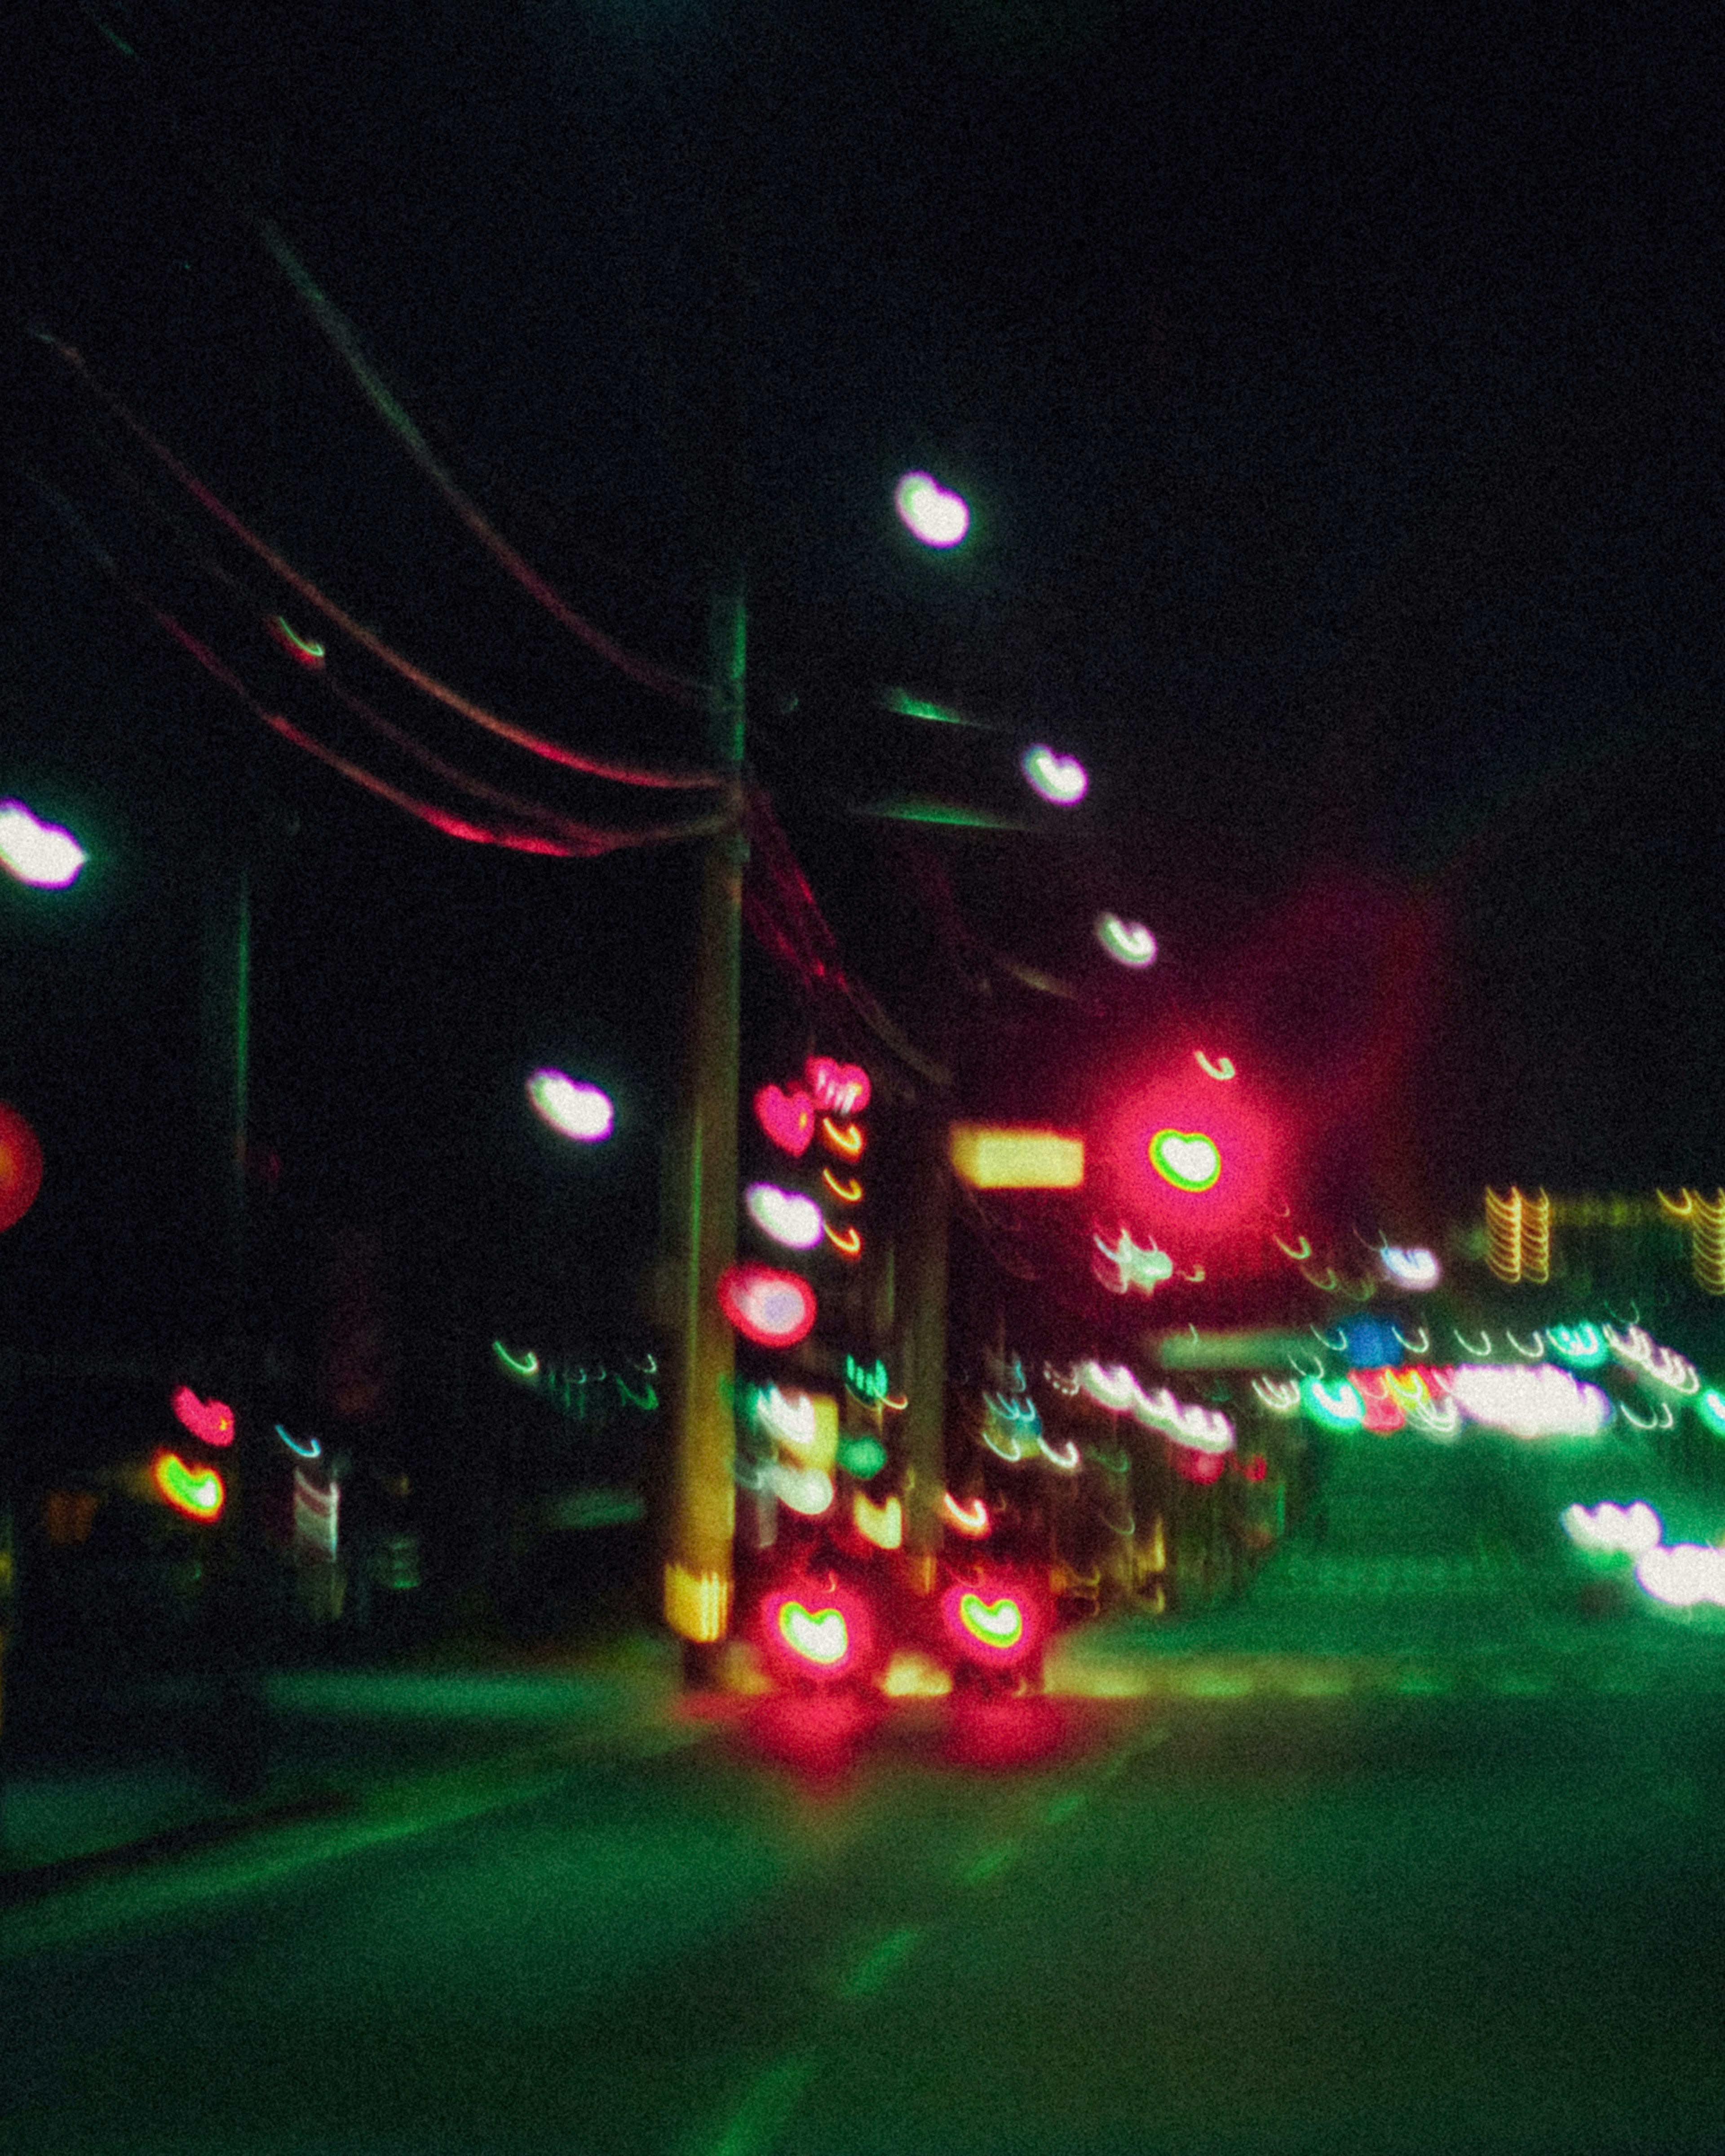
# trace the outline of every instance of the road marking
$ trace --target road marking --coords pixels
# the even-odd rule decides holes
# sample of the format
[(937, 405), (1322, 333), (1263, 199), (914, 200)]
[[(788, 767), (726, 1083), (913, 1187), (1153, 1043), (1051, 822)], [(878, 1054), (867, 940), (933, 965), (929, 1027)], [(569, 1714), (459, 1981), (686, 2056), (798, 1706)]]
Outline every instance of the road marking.
[(701, 2156), (765, 2156), (778, 2139), (803, 2091), (818, 2070), (820, 2060), (814, 2054), (800, 2054), (784, 2058), (767, 2069), (752, 2085), (717, 2139), (703, 2146)]
[(890, 1933), (867, 1953), (840, 1988), (840, 1996), (850, 1999), (878, 1996), (898, 1965), (908, 1956), (923, 1933), (921, 1927), (903, 1927)]

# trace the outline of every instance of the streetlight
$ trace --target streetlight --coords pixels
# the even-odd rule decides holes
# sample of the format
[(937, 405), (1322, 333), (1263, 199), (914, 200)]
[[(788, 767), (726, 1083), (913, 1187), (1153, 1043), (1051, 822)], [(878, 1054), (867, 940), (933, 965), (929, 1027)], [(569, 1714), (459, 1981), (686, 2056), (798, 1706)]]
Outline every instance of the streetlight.
[(549, 1068), (536, 1070), (527, 1081), (526, 1088), (534, 1109), (553, 1130), (570, 1139), (592, 1142), (609, 1137), (614, 1125), (614, 1111), (609, 1097), (597, 1086), (572, 1080), (566, 1073)]
[(905, 474), (898, 482), (893, 496), (897, 514), (914, 536), (925, 546), (947, 550), (962, 542), (970, 526), (970, 511), (962, 495), (945, 489), (928, 472), (918, 470)]
[(70, 833), (62, 828), (40, 820), (25, 804), (14, 799), (0, 802), (0, 865), (21, 882), (41, 888), (65, 888), (74, 880), (89, 857)]

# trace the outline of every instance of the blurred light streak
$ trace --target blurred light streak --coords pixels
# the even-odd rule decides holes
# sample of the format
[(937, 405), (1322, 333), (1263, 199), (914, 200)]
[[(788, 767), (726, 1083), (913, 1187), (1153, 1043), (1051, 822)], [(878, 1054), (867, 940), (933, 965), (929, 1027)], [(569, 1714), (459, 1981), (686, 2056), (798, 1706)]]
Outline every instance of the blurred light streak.
[(1033, 791), (1052, 805), (1063, 806), (1074, 805), (1082, 798), (1088, 788), (1088, 775), (1082, 763), (1076, 757), (1060, 756), (1045, 744), (1036, 744), (1027, 749), (1020, 759), (1020, 767)]
[(1147, 1150), (1149, 1163), (1156, 1173), (1178, 1190), (1195, 1195), (1213, 1188), (1220, 1178), (1223, 1168), (1221, 1151), (1215, 1141), (1204, 1132), (1165, 1128), (1157, 1131), (1150, 1139)]
[(851, 1204), (860, 1202), (865, 1194), (864, 1187), (855, 1177), (839, 1180), (830, 1168), (822, 1168), (822, 1181), (841, 1203)]
[(175, 1454), (166, 1452), (157, 1454), (151, 1465), (151, 1479), (157, 1491), (170, 1507), (188, 1517), (203, 1522), (215, 1519), (222, 1512), (226, 1493), (221, 1476), (212, 1468), (193, 1471)]
[(1173, 1276), (1173, 1260), (1153, 1242), (1147, 1248), (1137, 1245), (1127, 1230), (1122, 1227), (1117, 1242), (1111, 1243), (1099, 1231), (1092, 1238), (1097, 1255), (1091, 1265), (1096, 1278), (1112, 1293), (1123, 1294), (1134, 1290), (1150, 1296), (1157, 1286)]
[(860, 1158), (865, 1147), (865, 1134), (855, 1122), (836, 1124), (830, 1116), (823, 1116), (819, 1123), (823, 1141), (833, 1150), (848, 1159)]
[(1597, 1435), (1611, 1419), (1612, 1403), (1599, 1388), (1580, 1383), (1568, 1372), (1547, 1363), (1530, 1367), (1470, 1364), (1458, 1367), (1450, 1374), (1450, 1394), (1471, 1420), (1522, 1437)]
[(809, 1249), (820, 1242), (825, 1224), (819, 1205), (810, 1198), (766, 1183), (749, 1184), (744, 1194), (745, 1209), (754, 1224), (775, 1242), (793, 1249)]
[(1117, 963), (1134, 969), (1146, 968), (1154, 963), (1158, 954), (1157, 939), (1146, 925), (1139, 921), (1128, 921), (1111, 911), (1099, 913), (1094, 924), (1096, 937), (1105, 952)]
[(1592, 1552), (1637, 1556), (1661, 1543), (1664, 1528), (1659, 1514), (1644, 1502), (1637, 1501), (1626, 1508), (1604, 1502), (1590, 1509), (1574, 1502), (1559, 1516), (1567, 1535), (1579, 1546)]
[(322, 670), (326, 655), (325, 645), (316, 640), (301, 638), (282, 615), (276, 614), (264, 624), (268, 633), (296, 662), (310, 670)]
[(798, 1276), (751, 1263), (740, 1263), (725, 1268), (717, 1282), (717, 1298), (721, 1312), (737, 1331), (759, 1346), (775, 1347), (794, 1345), (813, 1328), (819, 1309), (814, 1291)]
[(218, 1399), (203, 1399), (188, 1386), (180, 1385), (170, 1395), (170, 1405), (176, 1419), (193, 1435), (201, 1441), (216, 1447), (232, 1445), (235, 1434), (234, 1410)]
[(946, 1523), (961, 1533), (973, 1539), (988, 1536), (992, 1525), (988, 1507), (980, 1496), (962, 1505), (948, 1491), (942, 1493), (942, 1515)]
[(0, 866), (22, 882), (38, 888), (64, 889), (72, 885), (89, 857), (73, 835), (63, 828), (40, 820), (21, 800), (0, 801)]
[(598, 1086), (571, 1079), (565, 1071), (543, 1067), (534, 1071), (526, 1081), (526, 1090), (534, 1110), (548, 1126), (563, 1137), (585, 1142), (600, 1142), (610, 1136), (614, 1126), (614, 1109), (609, 1098)]
[(1213, 1079), (1222, 1081), (1232, 1081), (1236, 1075), (1236, 1069), (1230, 1058), (1224, 1055), (1213, 1064), (1202, 1050), (1194, 1051), (1194, 1059), (1201, 1069)]
[(285, 1427), (278, 1424), (275, 1425), (275, 1433), (295, 1455), (309, 1460), (321, 1457), (321, 1447), (319, 1440), (314, 1437), (309, 1444), (303, 1444), (293, 1438)]
[(825, 1237), (841, 1256), (854, 1260), (861, 1255), (863, 1242), (860, 1231), (853, 1225), (837, 1230), (829, 1224), (824, 1224)]
[(1634, 1570), (1637, 1582), (1649, 1595), (1666, 1605), (1687, 1608), (1706, 1602), (1725, 1606), (1725, 1551), (1706, 1545), (1683, 1543), (1649, 1548), (1638, 1556)]
[(711, 1644), (723, 1638), (727, 1630), (732, 1583), (717, 1572), (695, 1573), (673, 1562), (665, 1566), (664, 1606), (667, 1623), (682, 1637), (697, 1644)]
[(894, 1494), (878, 1504), (869, 1499), (862, 1491), (853, 1493), (852, 1521), (859, 1534), (875, 1547), (888, 1552), (901, 1548), (903, 1537), (903, 1510), (901, 1498)]
[(1292, 1261), (1297, 1264), (1302, 1264), (1310, 1260), (1312, 1255), (1312, 1248), (1307, 1238), (1302, 1235), (1299, 1239), (1297, 1247), (1290, 1246), (1279, 1237), (1272, 1237), (1278, 1249)]
[(896, 511), (907, 529), (922, 545), (943, 551), (962, 543), (970, 526), (970, 511), (963, 495), (942, 487), (931, 474), (919, 470), (903, 474), (896, 485), (893, 497)]
[(1387, 1246), (1379, 1252), (1380, 1263), (1388, 1279), (1395, 1286), (1412, 1291), (1425, 1291), (1436, 1286), (1442, 1274), (1436, 1255), (1427, 1249)]
[(529, 1351), (524, 1358), (518, 1358), (507, 1350), (501, 1341), (494, 1340), (492, 1345), (494, 1353), (506, 1369), (519, 1378), (530, 1378), (539, 1374), (541, 1365), (536, 1352)]
[(860, 1065), (839, 1063), (828, 1057), (811, 1057), (805, 1061), (805, 1078), (816, 1104), (822, 1110), (847, 1116), (857, 1116), (870, 1105), (870, 1082), (866, 1070)]
[(1044, 1128), (955, 1123), (950, 1132), (950, 1158), (958, 1179), (970, 1188), (980, 1189), (1076, 1188), (1082, 1185), (1085, 1175), (1085, 1139)]

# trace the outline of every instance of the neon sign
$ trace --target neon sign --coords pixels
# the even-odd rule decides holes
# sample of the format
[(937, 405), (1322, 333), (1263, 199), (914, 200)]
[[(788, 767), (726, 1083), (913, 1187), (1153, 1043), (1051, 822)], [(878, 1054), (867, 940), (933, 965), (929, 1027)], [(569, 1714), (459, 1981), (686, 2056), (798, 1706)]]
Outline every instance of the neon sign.
[(1544, 1329), (1548, 1349), (1568, 1365), (1579, 1368), (1598, 1368), (1608, 1360), (1609, 1348), (1598, 1327), (1589, 1322), (1574, 1326), (1552, 1325)]
[(868, 1106), (870, 1097), (870, 1082), (867, 1073), (860, 1065), (841, 1064), (828, 1058), (811, 1057), (805, 1065), (805, 1079), (817, 1108), (848, 1117), (860, 1113)]
[(848, 1387), (861, 1399), (870, 1401), (884, 1401), (890, 1389), (888, 1373), (884, 1362), (877, 1358), (872, 1366), (865, 1367), (853, 1356), (847, 1355), (845, 1363), (845, 1381)]

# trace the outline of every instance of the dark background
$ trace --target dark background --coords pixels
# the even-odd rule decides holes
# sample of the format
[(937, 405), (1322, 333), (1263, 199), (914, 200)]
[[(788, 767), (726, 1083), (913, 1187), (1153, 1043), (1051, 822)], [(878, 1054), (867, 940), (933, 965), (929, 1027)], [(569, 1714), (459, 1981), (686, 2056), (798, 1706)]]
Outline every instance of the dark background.
[[(253, 1120), (275, 1293), (300, 1299), (344, 1226), (374, 1232), (424, 1330), (624, 1339), (640, 1327), (692, 913), (693, 848), (563, 864), (456, 844), (365, 798), (268, 733), (159, 631), (131, 593), (179, 611), (270, 706), (321, 724), (328, 707), (257, 630), (285, 595), (203, 521), (27, 329), (47, 325), (273, 544), (422, 662), (545, 732), (610, 755), (696, 762), (701, 721), (633, 688), (534, 613), (470, 542), (334, 360), (256, 237), (259, 217), (280, 226), (460, 480), (572, 601), (637, 649), (698, 673), (710, 589), (741, 552), (751, 598), (751, 752), (852, 965), (916, 1036), (955, 1055), (970, 1105), (1079, 1113), (1133, 1053), (1240, 1011), (1306, 1097), (1404, 991), (1417, 1020), (1353, 1164), (1321, 1175), (1366, 1234), (1473, 1211), (1483, 1183), (1635, 1190), (1717, 1182), (1718, 127), (1695, 12), (1127, 5), (1096, 0), (835, 0), (788, 11), (745, 0), (248, 7), (94, 0), (18, 10), (6, 69), (12, 105), (0, 789), (74, 825), (93, 860), (68, 895), (0, 890), (0, 1094), (30, 1115), (49, 1158), (42, 1199), (0, 1248), (0, 1321), (13, 1341), (196, 1337), (211, 1289), (202, 950), (223, 874), (241, 849), (258, 867)], [(542, 1060), (601, 1080), (620, 1107), (611, 1147), (562, 1147), (523, 1112), (521, 1075)], [(951, 558), (915, 549), (890, 515), (892, 480), (925, 463), (969, 495), (976, 531)], [(1030, 813), (1014, 757), (1038, 738), (1085, 757), (1094, 785), (1081, 810)], [(932, 831), (854, 813), (908, 792), (1023, 817), (1027, 832)], [(1090, 932), (1101, 905), (1153, 923), (1164, 955), (1142, 978), (1109, 968)], [(877, 707), (890, 684), (952, 699), (999, 731), (922, 727)], [(747, 1033), (776, 1042), (797, 998), (752, 960)], [(639, 803), (578, 783), (546, 791), (599, 819), (641, 819)], [(470, 737), (471, 767), (532, 793), (546, 774)], [(1422, 977), (1403, 983), (1384, 922), (1422, 922)], [(999, 968), (1002, 956), (1081, 991), (1063, 998)]]

